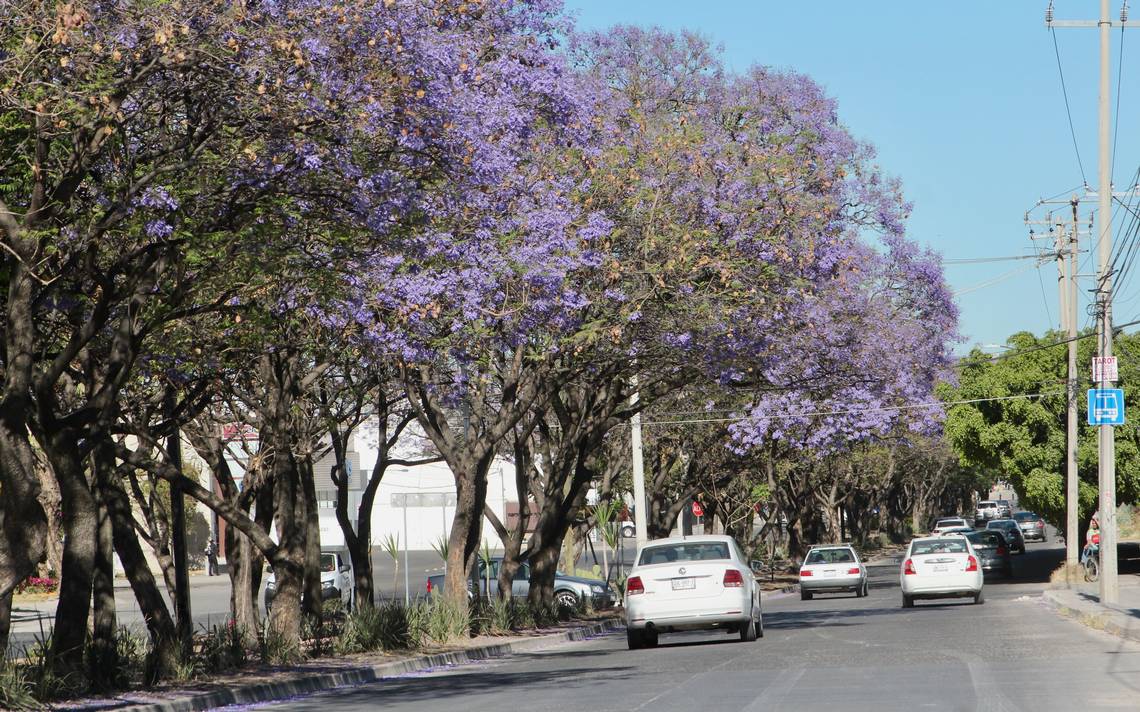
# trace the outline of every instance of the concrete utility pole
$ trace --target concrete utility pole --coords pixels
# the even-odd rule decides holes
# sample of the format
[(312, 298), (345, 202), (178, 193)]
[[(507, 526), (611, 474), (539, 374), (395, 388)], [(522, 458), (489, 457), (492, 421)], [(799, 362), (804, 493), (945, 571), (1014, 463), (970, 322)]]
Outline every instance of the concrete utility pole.
[[(1046, 25), (1050, 28), (1079, 27), (1086, 28), (1095, 26), (1099, 30), (1098, 155), (1098, 237), (1097, 241), (1098, 275), (1096, 292), (1098, 353), (1101, 357), (1112, 357), (1111, 271), (1112, 223), (1110, 77), (1110, 30), (1114, 25), (1123, 28), (1136, 27), (1139, 23), (1127, 21), (1127, 3), (1122, 9), (1119, 22), (1114, 23), (1111, 18), (1109, 0), (1100, 0), (1100, 18), (1096, 21), (1077, 20), (1073, 21), (1054, 20), (1052, 1), (1046, 12)], [(1098, 430), (1098, 470), (1100, 526), (1100, 562), (1099, 590), (1101, 603), (1117, 603), (1119, 598), (1117, 552), (1114, 433), (1112, 425), (1099, 425)], [(1099, 388), (1108, 388), (1107, 369), (1103, 369)]]
[(1077, 258), (1079, 238), (1078, 210), (1079, 200), (1075, 194), (1071, 200), (1073, 223), (1069, 240), (1068, 259), (1068, 274), (1069, 282), (1067, 311), (1068, 355), (1067, 382), (1066, 485), (1066, 571), (1075, 572), (1079, 562), (1080, 543), (1078, 538), (1079, 526), (1079, 507), (1078, 440), (1077, 309)]
[[(1068, 358), (1066, 384), (1067, 410), (1066, 453), (1066, 563), (1075, 569), (1079, 561), (1080, 544), (1077, 537), (1079, 513), (1077, 456), (1078, 440), (1077, 342), (1077, 289), (1076, 257), (1079, 237), (1078, 212), (1080, 199), (1075, 195), (1068, 201), (1072, 208), (1073, 220), (1070, 234), (1064, 220), (1055, 219), (1050, 212), (1045, 220), (1030, 220), (1028, 212), (1025, 217), (1025, 224), (1047, 226), (1054, 239), (1053, 254), (1057, 262), (1059, 303), (1059, 319), (1061, 330), (1068, 335)], [(1037, 206), (1059, 202), (1052, 200), (1041, 200)], [(1030, 229), (1030, 240), (1039, 239)]]
[[(646, 501), (644, 471), (642, 451), (642, 435), (640, 411), (638, 409), (631, 418), (632, 471), (634, 490), (635, 525), (636, 543), (639, 550), (647, 541), (647, 525), (648, 509)], [(633, 390), (630, 399), (631, 405), (636, 407), (639, 401), (638, 379), (635, 374), (631, 379)]]

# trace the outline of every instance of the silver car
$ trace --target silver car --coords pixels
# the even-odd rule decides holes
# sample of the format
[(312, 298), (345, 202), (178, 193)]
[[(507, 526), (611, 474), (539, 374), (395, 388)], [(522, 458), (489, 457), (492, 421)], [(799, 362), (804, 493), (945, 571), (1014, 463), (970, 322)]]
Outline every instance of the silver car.
[(799, 572), (799, 582), (802, 600), (811, 600), (816, 593), (835, 592), (852, 592), (858, 597), (865, 597), (868, 593), (867, 572), (854, 549), (848, 545), (821, 545), (810, 549)]

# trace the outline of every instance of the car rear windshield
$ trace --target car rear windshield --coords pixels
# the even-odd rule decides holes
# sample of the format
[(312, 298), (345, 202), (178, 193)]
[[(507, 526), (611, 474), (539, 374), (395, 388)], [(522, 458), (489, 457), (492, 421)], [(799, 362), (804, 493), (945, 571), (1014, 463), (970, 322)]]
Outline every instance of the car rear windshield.
[(983, 501), (978, 504), (978, 509), (994, 508), (997, 506), (996, 502), (988, 501)]
[(1019, 512), (1014, 514), (1014, 519), (1020, 522), (1025, 521), (1034, 521), (1041, 518), (1033, 512)]
[(816, 549), (809, 552), (804, 564), (854, 563), (856, 561), (852, 551), (848, 549)]
[(1015, 521), (1007, 519), (988, 522), (987, 529), (1016, 529), (1017, 525)]
[(994, 531), (983, 531), (971, 533), (966, 536), (976, 545), (987, 546), (999, 546), (1004, 543), (1004, 539), (1001, 534)]
[(638, 561), (639, 565), (645, 565), (687, 561), (721, 560), (730, 559), (729, 548), (727, 542), (702, 542), (698, 543), (681, 543), (648, 547), (643, 550)]
[(936, 522), (936, 526), (940, 527), (959, 526), (965, 526), (965, 521), (960, 518), (944, 518), (946, 519), (941, 519)]
[(912, 548), (911, 555), (945, 554), (948, 553), (965, 553), (968, 551), (966, 543), (964, 539), (954, 538), (946, 538), (942, 539), (935, 539), (915, 541)]

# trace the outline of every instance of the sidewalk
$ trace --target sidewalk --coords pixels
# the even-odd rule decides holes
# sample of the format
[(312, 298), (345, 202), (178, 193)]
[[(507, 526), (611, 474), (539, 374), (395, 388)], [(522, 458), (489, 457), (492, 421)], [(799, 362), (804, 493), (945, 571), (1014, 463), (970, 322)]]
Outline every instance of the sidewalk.
[(1119, 602), (1115, 604), (1101, 605), (1097, 583), (1080, 583), (1068, 588), (1048, 588), (1043, 593), (1043, 601), (1061, 615), (1076, 620), (1086, 626), (1112, 634), (1125, 639), (1140, 642), (1140, 576), (1125, 573), (1119, 577)]

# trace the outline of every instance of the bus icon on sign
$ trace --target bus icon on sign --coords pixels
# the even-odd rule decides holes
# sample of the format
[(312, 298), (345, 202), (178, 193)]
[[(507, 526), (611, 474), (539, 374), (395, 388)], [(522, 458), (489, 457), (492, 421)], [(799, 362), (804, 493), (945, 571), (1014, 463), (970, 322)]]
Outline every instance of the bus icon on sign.
[(1124, 414), (1124, 394), (1123, 389), (1089, 389), (1088, 394), (1088, 425), (1123, 425), (1125, 421)]

